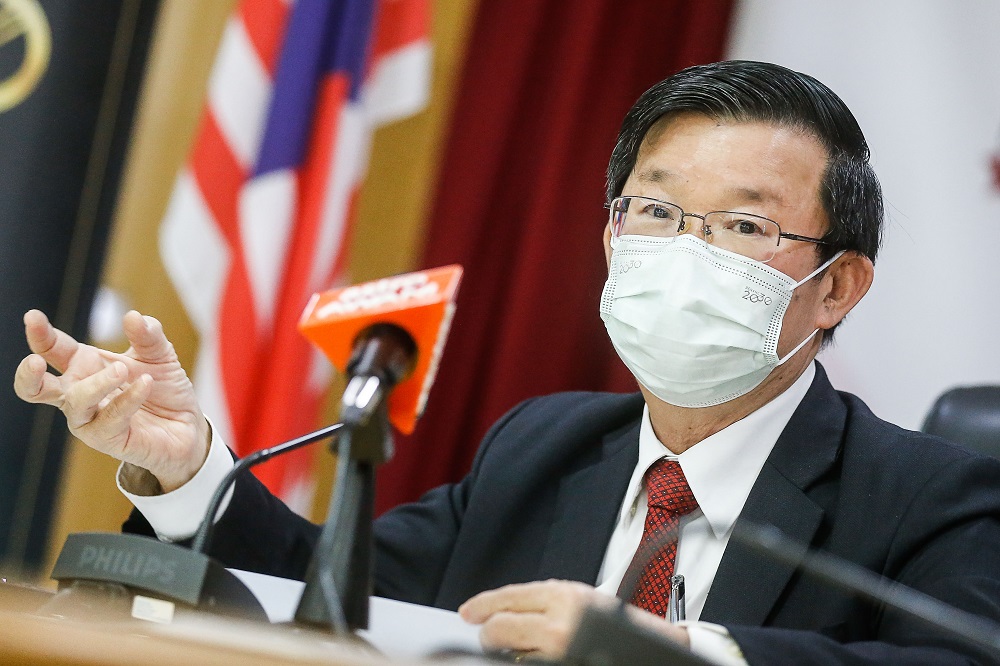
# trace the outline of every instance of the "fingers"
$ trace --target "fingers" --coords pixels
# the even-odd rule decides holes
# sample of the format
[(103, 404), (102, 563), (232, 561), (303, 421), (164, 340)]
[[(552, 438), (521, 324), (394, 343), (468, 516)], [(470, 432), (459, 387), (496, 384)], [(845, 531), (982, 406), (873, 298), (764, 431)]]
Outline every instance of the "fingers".
[(53, 327), (44, 313), (38, 310), (31, 310), (24, 314), (25, 334), (31, 351), (43, 357), (47, 363), (63, 373), (79, 347), (79, 343), (69, 335)]
[(525, 613), (501, 612), (493, 616), (483, 624), (480, 634), (480, 640), (484, 648), (490, 650), (512, 650), (535, 653), (540, 656), (561, 657), (565, 652), (575, 627), (556, 621), (541, 613)]
[(117, 361), (98, 372), (70, 384), (64, 391), (62, 409), (66, 416), (70, 429), (74, 430), (86, 425), (92, 421), (105, 400), (115, 391), (124, 385), (128, 377), (128, 371), (124, 363)]
[(588, 589), (592, 588), (571, 582), (550, 580), (546, 581), (510, 585), (480, 593), (464, 603), (458, 611), (466, 621), (475, 624), (482, 623), (495, 613), (508, 611), (519, 612), (542, 612), (550, 608), (558, 601), (559, 597), (578, 585)]
[(123, 320), (123, 326), (125, 334), (132, 346), (137, 360), (152, 363), (158, 363), (171, 361), (176, 358), (173, 347), (164, 334), (162, 326), (159, 321), (150, 316), (144, 316), (133, 310), (126, 314)]
[(460, 616), (469, 623), (482, 624), (481, 639), (485, 647), (535, 652), (548, 657), (560, 657), (564, 652), (586, 606), (595, 603), (608, 603), (609, 599), (590, 586), (577, 582), (550, 580), (549, 581), (510, 585), (476, 595), (459, 608)]
[(62, 404), (62, 390), (58, 379), (52, 374), (47, 372), (47, 364), (44, 358), (37, 354), (31, 354), (23, 359), (15, 372), (14, 389), (17, 396), (26, 402), (47, 404), (58, 406)]
[(496, 613), (514, 610), (524, 611), (531, 610), (540, 610), (536, 608), (525, 608), (524, 603), (524, 595), (523, 590), (526, 585), (509, 585), (504, 587), (483, 592), (473, 597), (460, 606), (459, 613), (465, 621), (474, 624), (480, 624)]
[[(100, 409), (88, 426), (89, 432), (105, 441), (110, 441), (128, 430), (132, 416), (138, 411), (149, 395), (153, 380), (149, 374), (143, 374), (118, 395), (114, 397)], [(128, 440), (122, 443), (123, 448), (116, 453), (115, 456), (126, 460), (129, 456), (129, 452), (124, 448), (128, 446)]]

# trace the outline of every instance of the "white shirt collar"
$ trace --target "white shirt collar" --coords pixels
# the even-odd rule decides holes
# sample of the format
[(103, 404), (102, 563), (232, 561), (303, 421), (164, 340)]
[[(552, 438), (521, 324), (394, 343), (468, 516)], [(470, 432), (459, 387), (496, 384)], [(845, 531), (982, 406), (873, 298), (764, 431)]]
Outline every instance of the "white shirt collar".
[(645, 500), (644, 476), (650, 465), (663, 458), (678, 460), (693, 493), (716, 538), (722, 538), (732, 529), (763, 466), (781, 433), (811, 385), (815, 375), (815, 366), (812, 362), (795, 382), (781, 394), (756, 411), (703, 440), (680, 455), (673, 454), (656, 438), (649, 416), (648, 407), (644, 407), (639, 436), (639, 459), (625, 496), (632, 501), (625, 503), (620, 520), (629, 520), (639, 502)]

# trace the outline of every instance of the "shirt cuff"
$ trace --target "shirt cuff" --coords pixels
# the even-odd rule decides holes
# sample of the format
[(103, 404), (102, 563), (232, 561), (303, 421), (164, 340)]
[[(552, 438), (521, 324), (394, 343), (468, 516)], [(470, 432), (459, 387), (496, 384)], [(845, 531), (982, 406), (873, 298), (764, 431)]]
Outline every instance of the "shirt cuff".
[[(130, 471), (124, 463), (119, 467), (116, 479), (118, 488), (143, 515), (153, 528), (158, 537), (164, 541), (178, 541), (192, 537), (196, 532), (209, 506), (212, 497), (216, 489), (234, 465), (233, 457), (225, 445), (216, 434), (217, 430), (212, 428), (210, 447), (206, 460), (194, 477), (185, 484), (171, 492), (162, 494), (135, 494), (143, 491), (151, 485), (158, 488), (158, 484), (148, 471), (142, 470), (137, 474)], [(234, 490), (231, 486), (225, 496), (215, 517), (216, 522), (223, 515), (231, 500)], [(131, 466), (131, 470), (139, 469)]]
[(690, 648), (693, 653), (706, 659), (720, 666), (748, 666), (739, 646), (731, 636), (726, 628), (720, 625), (706, 622), (677, 622), (678, 626), (684, 626), (687, 630), (690, 643)]

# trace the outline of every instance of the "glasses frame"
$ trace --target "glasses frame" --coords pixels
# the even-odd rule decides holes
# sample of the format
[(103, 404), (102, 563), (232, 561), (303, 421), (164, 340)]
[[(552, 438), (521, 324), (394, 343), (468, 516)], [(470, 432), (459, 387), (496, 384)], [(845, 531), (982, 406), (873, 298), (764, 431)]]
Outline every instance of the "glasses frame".
[[(612, 199), (610, 203), (605, 203), (603, 207), (613, 214), (615, 210), (615, 204), (621, 200), (637, 198), (671, 206), (680, 211), (677, 233), (679, 234), (685, 230), (685, 217), (694, 217), (702, 220), (702, 238), (707, 241), (707, 237), (711, 234), (711, 227), (705, 224), (706, 217), (718, 213), (737, 215), (743, 215), (764, 220), (773, 224), (778, 230), (777, 239), (774, 247), (776, 254), (782, 238), (798, 241), (808, 242), (821, 245), (831, 245), (829, 241), (817, 238), (783, 232), (778, 222), (764, 216), (737, 211), (710, 211), (704, 214), (686, 213), (680, 205), (651, 197), (636, 195), (621, 195)], [(612, 235), (617, 237), (614, 224), (611, 224)], [(773, 259), (775, 254), (769, 258), (761, 262), (766, 263)]]

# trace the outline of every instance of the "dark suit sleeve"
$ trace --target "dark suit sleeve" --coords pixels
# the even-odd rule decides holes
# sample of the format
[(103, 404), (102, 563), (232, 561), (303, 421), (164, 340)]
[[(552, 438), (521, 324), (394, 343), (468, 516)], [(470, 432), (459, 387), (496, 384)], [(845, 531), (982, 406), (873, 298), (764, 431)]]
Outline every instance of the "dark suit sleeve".
[(462, 525), (464, 514), (482, 464), (497, 436), (533, 399), (524, 402), (514, 408), (491, 427), (480, 446), (469, 474), (458, 483), (441, 486), (430, 491), (416, 502), (400, 506), (386, 513), (376, 521), (374, 532), (376, 550), (375, 579), (375, 591), (377, 595), (423, 605), (434, 605), (440, 587)]
[[(1000, 462), (965, 455), (933, 473), (901, 515), (883, 575), (967, 612), (1000, 622), (1000, 497), (995, 480), (1000, 477)], [(886, 607), (875, 607), (871, 636), (840, 642), (814, 632), (763, 627), (727, 626), (750, 664), (1000, 664), (1000, 654), (966, 643), (937, 628)]]
[[(432, 605), (459, 530), (466, 504), (482, 460), (496, 436), (517, 413), (532, 401), (528, 400), (515, 408), (493, 426), (484, 439), (469, 475), (459, 483), (442, 486), (429, 492), (417, 502), (389, 511), (375, 522), (374, 535), (376, 550), (375, 594), (426, 605)], [(294, 579), (304, 579), (321, 528), (297, 515), (269, 492), (249, 471), (238, 477), (230, 504), (215, 528), (208, 553), (225, 566)], [(138, 510), (134, 510), (122, 527), (128, 533), (156, 536), (153, 529)]]

